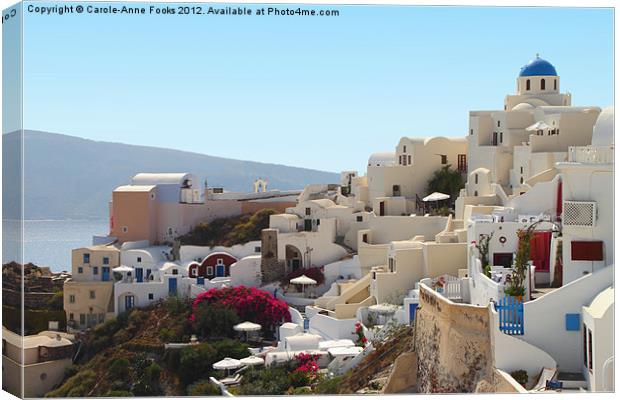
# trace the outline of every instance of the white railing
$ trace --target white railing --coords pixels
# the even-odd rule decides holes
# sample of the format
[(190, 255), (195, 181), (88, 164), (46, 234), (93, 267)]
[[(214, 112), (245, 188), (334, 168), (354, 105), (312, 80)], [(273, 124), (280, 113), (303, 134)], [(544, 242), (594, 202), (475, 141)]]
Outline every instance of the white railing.
[(444, 292), (445, 297), (453, 301), (461, 301), (463, 297), (462, 294), (462, 286), (460, 280), (450, 280), (445, 283), (444, 287), (445, 293)]
[(597, 164), (608, 164), (614, 162), (614, 150), (613, 146), (573, 146), (569, 148), (569, 162), (573, 162)]

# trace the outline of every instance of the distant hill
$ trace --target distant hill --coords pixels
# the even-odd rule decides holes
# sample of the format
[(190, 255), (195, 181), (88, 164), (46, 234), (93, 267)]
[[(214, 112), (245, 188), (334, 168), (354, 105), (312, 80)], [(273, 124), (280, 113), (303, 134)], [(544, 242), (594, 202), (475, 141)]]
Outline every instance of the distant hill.
[[(108, 205), (113, 188), (123, 184), (128, 184), (132, 176), (139, 172), (187, 172), (195, 174), (199, 179), (207, 179), (209, 186), (221, 186), (230, 191), (251, 191), (253, 181), (259, 177), (268, 180), (270, 189), (303, 189), (305, 185), (312, 183), (336, 183), (339, 179), (338, 174), (334, 173), (280, 165), (230, 159), (170, 149), (96, 141), (60, 134), (26, 130), (24, 134), (24, 184), (25, 188), (24, 213), (26, 219), (79, 219), (104, 218), (108, 216)], [(3, 168), (3, 218), (19, 218), (19, 176), (17, 168)], [(3, 157), (5, 166), (18, 165), (20, 150), (20, 136), (18, 132), (3, 135)]]

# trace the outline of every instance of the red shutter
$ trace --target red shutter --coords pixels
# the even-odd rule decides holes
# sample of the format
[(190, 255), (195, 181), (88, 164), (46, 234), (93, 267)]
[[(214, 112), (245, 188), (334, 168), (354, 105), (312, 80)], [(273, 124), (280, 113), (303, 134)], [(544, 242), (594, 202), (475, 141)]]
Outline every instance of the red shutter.
[(603, 241), (571, 241), (571, 259), (574, 261), (603, 261)]

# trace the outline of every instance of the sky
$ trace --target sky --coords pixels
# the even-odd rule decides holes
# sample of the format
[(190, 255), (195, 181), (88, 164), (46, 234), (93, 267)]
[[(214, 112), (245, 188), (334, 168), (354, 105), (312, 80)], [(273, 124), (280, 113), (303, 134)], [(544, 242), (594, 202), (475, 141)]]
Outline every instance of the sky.
[[(610, 106), (613, 102), (613, 11), (609, 9), (370, 6), (302, 6), (311, 9), (338, 9), (338, 17), (182, 15), (100, 15), (88, 14), (40, 15), (24, 11), (24, 127), (99, 140), (172, 148), (224, 157), (297, 166), (338, 172), (351, 169), (363, 172), (370, 153), (393, 150), (401, 136), (466, 136), (469, 110), (502, 109), (504, 96), (515, 91), (518, 70), (538, 53), (555, 65), (561, 80), (561, 90), (573, 93), (573, 105)], [(64, 4), (37, 2), (37, 6)], [(256, 11), (261, 5), (246, 5)]]

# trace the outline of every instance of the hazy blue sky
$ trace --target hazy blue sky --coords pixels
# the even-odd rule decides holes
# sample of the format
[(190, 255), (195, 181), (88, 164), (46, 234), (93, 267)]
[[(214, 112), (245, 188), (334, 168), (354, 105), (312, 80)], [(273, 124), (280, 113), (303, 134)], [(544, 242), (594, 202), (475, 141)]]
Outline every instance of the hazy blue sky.
[[(468, 110), (503, 108), (503, 96), (514, 91), (518, 70), (537, 53), (554, 64), (561, 78), (561, 90), (573, 92), (573, 104), (607, 106), (613, 103), (613, 14), (612, 9), (406, 7), (338, 6), (339, 17), (114, 15), (73, 14), (42, 16), (26, 12), (24, 20), (24, 127), (101, 140), (174, 148), (220, 156), (337, 171), (344, 169), (364, 170), (369, 153), (392, 150), (401, 136), (461, 136), (467, 134)], [(321, 10), (326, 6), (304, 6)]]

